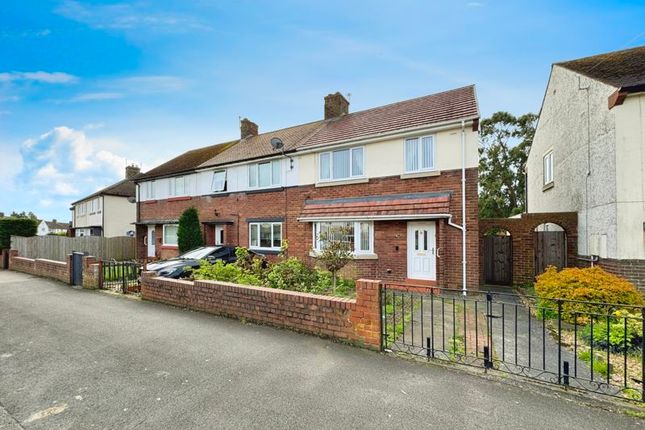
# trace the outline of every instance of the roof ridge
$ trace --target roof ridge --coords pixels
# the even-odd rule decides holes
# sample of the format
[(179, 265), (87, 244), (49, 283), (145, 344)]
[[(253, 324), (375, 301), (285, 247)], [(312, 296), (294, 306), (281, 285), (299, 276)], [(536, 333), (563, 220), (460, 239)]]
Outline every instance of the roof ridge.
[(641, 49), (645, 49), (645, 45), (622, 49), (600, 53), (572, 59), (568, 60), (564, 60), (552, 63), (555, 65), (559, 65), (561, 66), (565, 64), (574, 62), (579, 61), (591, 59), (596, 57), (600, 57), (604, 56), (611, 55), (633, 51)]

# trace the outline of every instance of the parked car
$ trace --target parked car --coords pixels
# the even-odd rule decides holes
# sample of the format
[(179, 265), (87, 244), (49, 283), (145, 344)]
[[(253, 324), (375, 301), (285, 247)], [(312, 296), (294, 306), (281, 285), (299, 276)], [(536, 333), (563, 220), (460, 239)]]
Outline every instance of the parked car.
[[(195, 269), (200, 268), (200, 260), (208, 260), (211, 264), (221, 259), (224, 263), (232, 263), (236, 261), (235, 247), (231, 246), (207, 246), (194, 249), (174, 258), (147, 264), (147, 270), (154, 271), (160, 276), (176, 279), (190, 277), (190, 271), (186, 268)], [(249, 250), (250, 255), (264, 258), (264, 256)]]

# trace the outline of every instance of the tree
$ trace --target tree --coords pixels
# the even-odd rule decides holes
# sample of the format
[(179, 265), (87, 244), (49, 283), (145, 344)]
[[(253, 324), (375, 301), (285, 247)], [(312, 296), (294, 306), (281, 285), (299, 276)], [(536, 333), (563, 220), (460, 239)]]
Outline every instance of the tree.
[(481, 138), (483, 145), (479, 150), (480, 155), (479, 172), (479, 214), (481, 218), (507, 217), (524, 212), (526, 205), (524, 168), (533, 139), (537, 120), (537, 115), (530, 113), (517, 117), (507, 112), (496, 112), (489, 118), (484, 119), (481, 123)]
[(178, 236), (178, 246), (180, 253), (183, 253), (201, 246), (204, 244), (197, 208), (191, 207), (184, 211), (180, 217), (177, 234)]
[(36, 220), (27, 218), (9, 217), (0, 218), (0, 249), (10, 249), (10, 239), (12, 235), (19, 236), (27, 236), (25, 237), (35, 236), (37, 231), (37, 224)]
[(322, 262), (326, 269), (330, 271), (332, 275), (332, 288), (334, 292), (336, 291), (337, 279), (337, 273), (353, 259), (353, 244), (346, 238), (351, 232), (349, 227), (341, 226), (333, 226), (328, 229), (328, 231), (321, 233), (319, 239), (322, 244), (318, 259)]
[(18, 213), (14, 211), (10, 214), (10, 217), (19, 218), (25, 218), (34, 220), (38, 221), (38, 217), (32, 212), (31, 211), (27, 213), (24, 211)]

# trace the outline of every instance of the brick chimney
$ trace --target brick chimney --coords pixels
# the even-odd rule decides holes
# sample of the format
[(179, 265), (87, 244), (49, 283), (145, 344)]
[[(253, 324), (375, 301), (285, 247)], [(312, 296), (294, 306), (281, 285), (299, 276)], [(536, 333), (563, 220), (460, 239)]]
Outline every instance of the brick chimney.
[(257, 136), (258, 134), (258, 125), (246, 118), (243, 118), (240, 122), (241, 139), (244, 139), (248, 137)]
[(325, 97), (324, 112), (324, 118), (329, 119), (342, 116), (348, 114), (349, 108), (349, 102), (341, 93), (337, 92), (334, 94), (330, 94)]
[(52, 223), (55, 223), (53, 224), (57, 223), (57, 219), (52, 219)]
[(135, 165), (127, 165), (125, 171), (125, 175), (126, 179), (132, 179), (140, 173), (140, 167)]

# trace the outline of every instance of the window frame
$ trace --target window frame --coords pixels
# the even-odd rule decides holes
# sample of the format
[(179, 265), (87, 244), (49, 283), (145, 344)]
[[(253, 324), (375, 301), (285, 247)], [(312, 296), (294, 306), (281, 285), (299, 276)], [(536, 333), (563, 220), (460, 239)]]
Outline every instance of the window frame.
[[(374, 255), (374, 224), (372, 221), (356, 220), (350, 220), (346, 221), (317, 221), (312, 223), (313, 248), (314, 252), (318, 253), (322, 251), (320, 237), (320, 224), (342, 224), (351, 223), (353, 226), (354, 248), (352, 254), (356, 256), (365, 255)], [(367, 250), (361, 250), (360, 245), (362, 241), (362, 236), (361, 225), (364, 224), (368, 224), (368, 233), (369, 237), (368, 244), (369, 246)]]
[[(227, 170), (225, 169), (220, 169), (222, 170), (217, 170), (213, 171), (213, 175), (212, 175), (210, 191), (213, 193), (219, 193), (226, 192), (227, 190), (227, 181), (228, 179), (227, 174)], [(219, 173), (223, 173), (224, 175), (222, 188), (219, 190), (215, 190), (214, 183), (215, 185), (215, 176)]]
[[(404, 155), (404, 173), (414, 173), (431, 172), (437, 170), (436, 155), (436, 138), (434, 134), (405, 138), (404, 141), (403, 149)], [(408, 169), (408, 155), (407, 146), (408, 142), (416, 139), (417, 147), (417, 159), (419, 163), (417, 169), (413, 170)], [(423, 139), (431, 139), (431, 148), (432, 166), (428, 167), (422, 167), (423, 159)]]
[[(283, 181), (283, 173), (282, 162), (281, 158), (276, 160), (270, 160), (249, 164), (247, 170), (247, 184), (249, 189), (266, 189), (280, 187)], [(269, 185), (264, 186), (260, 186), (260, 165), (264, 165), (269, 163), (269, 170), (270, 178)], [(274, 178), (274, 173), (279, 172), (278, 178)], [(251, 178), (255, 180), (255, 184), (252, 184)], [(275, 169), (274, 165), (278, 165), (279, 167)]]
[[(354, 146), (356, 147), (342, 148), (334, 150), (320, 152), (318, 155), (318, 182), (333, 182), (364, 178), (365, 176), (365, 146)], [(333, 178), (334, 153), (342, 152), (344, 151), (349, 151), (349, 155), (348, 159), (349, 163), (349, 176), (341, 178)], [(361, 151), (361, 173), (354, 173), (354, 165), (353, 161), (354, 157), (354, 152), (359, 150)], [(323, 171), (322, 164), (323, 156), (329, 156), (327, 177), (323, 179)]]
[(178, 236), (177, 239), (177, 243), (170, 243), (166, 242), (166, 231), (167, 227), (174, 227), (178, 230), (178, 224), (163, 224), (162, 227), (162, 246), (172, 246), (177, 247), (178, 245)]
[[(248, 230), (249, 238), (249, 249), (255, 250), (270, 251), (280, 251), (282, 247), (283, 239), (283, 221), (255, 221), (253, 222), (249, 222)], [(271, 234), (271, 247), (264, 247), (260, 246), (261, 240), (260, 236), (261, 232), (261, 225), (269, 225)], [(274, 246), (275, 239), (274, 234), (274, 225), (280, 225), (280, 246)], [(252, 232), (253, 226), (257, 226), (257, 246), (253, 245), (252, 240)]]
[[(543, 156), (543, 186), (551, 186), (554, 182), (554, 153), (553, 149), (549, 149)], [(549, 175), (547, 175), (547, 166), (548, 170)]]

